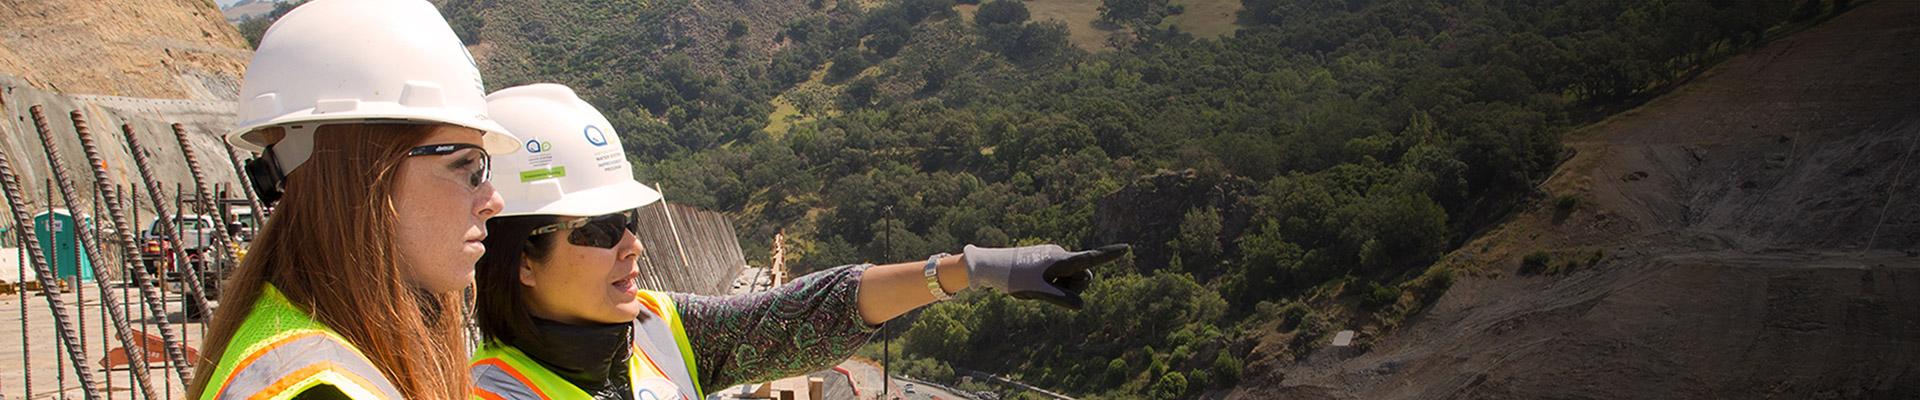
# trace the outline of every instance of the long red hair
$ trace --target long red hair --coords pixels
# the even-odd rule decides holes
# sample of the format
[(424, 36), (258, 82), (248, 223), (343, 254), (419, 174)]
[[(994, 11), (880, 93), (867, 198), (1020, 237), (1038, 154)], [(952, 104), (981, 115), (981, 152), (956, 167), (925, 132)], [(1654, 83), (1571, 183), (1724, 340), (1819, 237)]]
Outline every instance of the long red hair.
[(326, 125), (317, 130), (312, 158), (291, 173), (285, 187), (285, 195), (254, 242), (241, 266), (228, 278), (201, 349), (216, 358), (201, 358), (189, 390), (190, 399), (210, 389), (208, 379), (266, 283), (275, 286), (292, 302), (354, 344), (408, 399), (457, 399), (467, 396), (467, 358), (459, 293), (425, 293), (407, 282), (394, 236), (398, 221), (393, 200), (400, 163), (409, 149), (436, 127), (431, 125), (377, 124)]

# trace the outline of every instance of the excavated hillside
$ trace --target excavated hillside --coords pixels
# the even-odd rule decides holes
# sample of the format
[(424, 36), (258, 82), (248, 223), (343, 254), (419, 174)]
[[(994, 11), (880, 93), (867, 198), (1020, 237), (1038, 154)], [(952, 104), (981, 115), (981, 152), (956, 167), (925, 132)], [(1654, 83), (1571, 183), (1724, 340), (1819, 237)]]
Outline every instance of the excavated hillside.
[[(6, 152), (36, 208), (45, 206), (45, 179), (49, 177), (45, 153), (28, 112), (34, 105), (43, 107), (61, 157), (74, 170), (86, 164), (69, 112), (78, 110), (91, 126), (114, 184), (139, 184), (138, 172), (117, 127), (132, 123), (152, 160), (154, 169), (164, 186), (191, 182), (181, 148), (169, 125), (182, 123), (190, 134), (188, 139), (205, 166), (204, 175), (215, 183), (231, 184), (238, 181), (218, 135), (232, 126), (239, 83), (251, 53), (246, 43), (209, 0), (9, 0), (0, 3), (0, 81), (0, 151)], [(91, 188), (91, 174), (79, 169), (69, 179)]]
[[(1256, 368), (1228, 398), (1593, 398), (1920, 398), (1920, 69), (1920, 1), (1876, 1), (1724, 63), (1673, 93), (1569, 135), (1566, 143), (1574, 152), (1542, 186), (1548, 200), (1472, 241), (1443, 261), (1468, 272), (1431, 309), (1384, 338), (1363, 338), (1355, 348), (1326, 348), (1296, 365)], [(1545, 268), (1521, 267), (1530, 254)]]
[(237, 93), (239, 78), (250, 55), (246, 43), (211, 3), (203, 0), (118, 0), (82, 1), (29, 0), (0, 2), (0, 50), (0, 73), (22, 78), (37, 88), (64, 93), (150, 98), (209, 100), (231, 100)]

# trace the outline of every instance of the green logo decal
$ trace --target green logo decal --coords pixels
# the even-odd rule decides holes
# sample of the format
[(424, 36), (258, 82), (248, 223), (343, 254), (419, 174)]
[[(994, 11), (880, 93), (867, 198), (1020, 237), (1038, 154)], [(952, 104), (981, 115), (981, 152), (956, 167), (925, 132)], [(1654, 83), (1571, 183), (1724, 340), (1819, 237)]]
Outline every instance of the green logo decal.
[(555, 166), (547, 168), (541, 168), (519, 171), (520, 182), (529, 182), (541, 180), (558, 178), (566, 176), (566, 170), (564, 166)]

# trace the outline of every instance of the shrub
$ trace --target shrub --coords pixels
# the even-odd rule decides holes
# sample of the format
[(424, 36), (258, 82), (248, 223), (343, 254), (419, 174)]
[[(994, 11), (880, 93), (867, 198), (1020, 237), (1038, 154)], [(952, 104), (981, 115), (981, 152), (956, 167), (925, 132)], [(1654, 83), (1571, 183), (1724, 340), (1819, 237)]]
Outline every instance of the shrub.
[(1150, 398), (1163, 399), (1172, 399), (1184, 396), (1187, 390), (1188, 382), (1185, 376), (1181, 373), (1176, 371), (1167, 373), (1154, 383), (1149, 390)]
[(1552, 260), (1551, 255), (1544, 251), (1537, 251), (1524, 257), (1521, 266), (1520, 272), (1530, 274), (1546, 272)]
[(1363, 295), (1361, 301), (1362, 306), (1371, 309), (1377, 309), (1392, 304), (1397, 301), (1400, 295), (1399, 290), (1391, 287), (1382, 286), (1377, 283), (1370, 282), (1368, 289)]
[(1229, 386), (1236, 383), (1242, 375), (1244, 368), (1244, 362), (1241, 360), (1232, 356), (1225, 351), (1220, 351), (1212, 363), (1210, 368), (1217, 381), (1215, 382), (1216, 386)]
[(748, 32), (748, 26), (744, 21), (735, 19), (731, 21), (729, 24), (726, 32), (729, 39), (733, 39), (745, 36)]
[(1562, 211), (1570, 211), (1577, 207), (1581, 201), (1578, 195), (1569, 194), (1560, 196), (1556, 199), (1555, 206), (1556, 209)]

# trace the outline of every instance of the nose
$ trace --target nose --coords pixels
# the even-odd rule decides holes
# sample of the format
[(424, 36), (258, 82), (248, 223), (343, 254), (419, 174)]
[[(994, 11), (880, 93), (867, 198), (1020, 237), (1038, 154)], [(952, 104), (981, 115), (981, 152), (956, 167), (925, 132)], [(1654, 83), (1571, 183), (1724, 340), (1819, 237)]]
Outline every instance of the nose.
[(644, 248), (633, 232), (624, 232), (620, 243), (616, 248), (618, 258), (623, 262), (628, 262), (637, 261), (638, 257), (644, 252)]
[(475, 197), (474, 213), (483, 220), (488, 219), (501, 212), (504, 207), (504, 199), (494, 188), (490, 181), (482, 184)]

